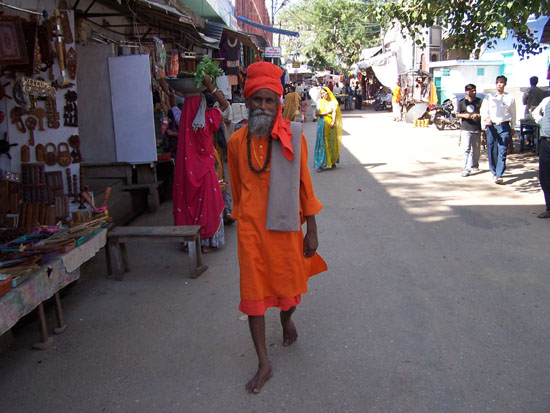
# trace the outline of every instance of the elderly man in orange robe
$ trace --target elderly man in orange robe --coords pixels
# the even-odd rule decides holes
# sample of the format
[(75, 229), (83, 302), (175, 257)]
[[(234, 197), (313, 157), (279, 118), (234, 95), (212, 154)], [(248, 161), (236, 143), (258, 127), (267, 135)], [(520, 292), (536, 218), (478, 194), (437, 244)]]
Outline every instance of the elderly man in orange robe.
[[(265, 311), (270, 307), (279, 307), (283, 332), (283, 346), (288, 346), (296, 341), (298, 334), (291, 317), (301, 299), (301, 294), (306, 293), (308, 278), (327, 269), (325, 262), (316, 252), (318, 244), (315, 216), (323, 207), (314, 194), (308, 169), (306, 140), (302, 133), (300, 123), (292, 123), (282, 118), (280, 99), (283, 89), (281, 82), (282, 70), (271, 63), (257, 62), (248, 67), (244, 95), (249, 112), (248, 125), (235, 132), (228, 143), (228, 161), (234, 205), (233, 217), (237, 222), (241, 301), (238, 310), (248, 315), (250, 330), (259, 361), (258, 370), (246, 385), (247, 392), (258, 393), (273, 373), (267, 355), (265, 335)], [(305, 237), (301, 227), (305, 222), (307, 226)]]

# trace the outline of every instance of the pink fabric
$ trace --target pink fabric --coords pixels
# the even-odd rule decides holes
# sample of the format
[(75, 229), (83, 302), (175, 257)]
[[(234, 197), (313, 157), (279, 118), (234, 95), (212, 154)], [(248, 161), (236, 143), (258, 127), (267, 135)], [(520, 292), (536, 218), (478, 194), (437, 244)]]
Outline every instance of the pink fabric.
[(205, 127), (194, 131), (191, 125), (199, 107), (200, 101), (200, 96), (193, 96), (185, 99), (180, 120), (176, 162), (173, 190), (173, 212), (175, 225), (201, 225), (201, 238), (210, 238), (215, 234), (220, 225), (220, 215), (224, 207), (222, 194), (215, 169), (214, 147), (212, 141), (212, 134), (219, 129), (222, 115), (218, 109), (206, 109)]

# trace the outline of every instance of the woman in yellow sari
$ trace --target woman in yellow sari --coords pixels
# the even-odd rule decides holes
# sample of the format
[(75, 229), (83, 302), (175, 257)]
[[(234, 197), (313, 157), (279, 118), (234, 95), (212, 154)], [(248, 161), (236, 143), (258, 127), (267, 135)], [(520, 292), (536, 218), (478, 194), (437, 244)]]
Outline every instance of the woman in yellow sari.
[(318, 172), (331, 168), (335, 168), (337, 163), (339, 163), (340, 148), (342, 133), (342, 120), (341, 111), (337, 100), (328, 87), (322, 87), (320, 94), (320, 99), (317, 106), (316, 114), (318, 118), (317, 133), (314, 156), (314, 166)]

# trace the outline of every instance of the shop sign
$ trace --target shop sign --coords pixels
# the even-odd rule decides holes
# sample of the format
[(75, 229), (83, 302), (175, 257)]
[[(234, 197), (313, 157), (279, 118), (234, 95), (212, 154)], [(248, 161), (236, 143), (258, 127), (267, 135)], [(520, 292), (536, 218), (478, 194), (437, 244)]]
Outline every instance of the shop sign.
[(300, 62), (293, 62), (292, 64), (292, 68), (300, 68)]
[(265, 47), (264, 54), (265, 52), (265, 57), (270, 57), (276, 58), (281, 57), (281, 48), (279, 47)]
[(442, 69), (441, 72), (441, 76), (450, 76), (450, 69)]

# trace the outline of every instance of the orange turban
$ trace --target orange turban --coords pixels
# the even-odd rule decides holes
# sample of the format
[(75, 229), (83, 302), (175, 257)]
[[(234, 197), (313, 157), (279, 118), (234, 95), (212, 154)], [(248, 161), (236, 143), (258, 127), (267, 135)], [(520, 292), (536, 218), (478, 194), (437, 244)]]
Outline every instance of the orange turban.
[(283, 95), (283, 88), (281, 79), (284, 71), (277, 66), (268, 62), (257, 62), (248, 66), (246, 73), (246, 82), (243, 93), (245, 99), (247, 99), (256, 92), (261, 89), (269, 89), (277, 93), (279, 97)]
[[(269, 89), (276, 93), (280, 98), (283, 93), (283, 88), (281, 80), (283, 73), (282, 69), (271, 63), (267, 62), (257, 62), (248, 66), (246, 74), (247, 76), (243, 92), (244, 98), (247, 99), (261, 89)], [(290, 121), (282, 118), (282, 105), (279, 103), (278, 111), (275, 117), (271, 134), (274, 139), (279, 139), (281, 143), (284, 155), (289, 161), (293, 159), (294, 154), (291, 142), (292, 137), (292, 133), (290, 129)], [(296, 138), (301, 140), (301, 137)]]

